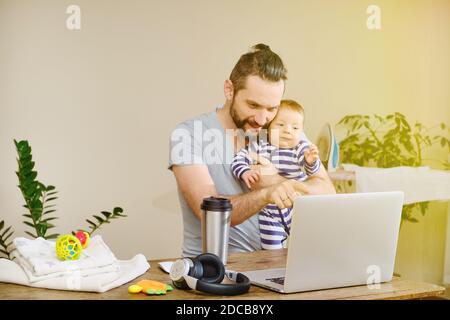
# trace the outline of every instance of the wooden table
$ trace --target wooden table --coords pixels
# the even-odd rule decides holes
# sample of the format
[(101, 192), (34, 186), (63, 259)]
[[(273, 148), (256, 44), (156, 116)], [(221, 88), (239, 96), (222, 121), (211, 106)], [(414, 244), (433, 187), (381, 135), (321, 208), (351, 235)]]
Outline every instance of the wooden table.
[[(378, 299), (414, 299), (440, 295), (445, 292), (445, 288), (432, 284), (417, 282), (394, 277), (391, 282), (381, 284), (379, 289), (369, 289), (366, 285), (352, 287), (288, 294), (282, 294), (254, 286), (250, 290), (247, 294), (231, 297), (220, 297), (220, 299), (270, 299), (274, 300), (283, 299), (361, 299), (365, 300)], [(127, 287), (131, 284), (143, 279), (150, 279), (170, 283), (169, 275), (160, 269), (157, 263), (161, 261), (174, 260), (177, 259), (150, 260), (151, 267), (147, 273), (127, 284), (104, 293), (73, 292), (41, 289), (4, 283), (0, 283), (0, 299), (62, 299), (66, 300), (77, 299), (154, 299), (158, 300), (173, 299), (216, 299), (219, 297), (189, 290), (181, 290), (175, 289), (166, 295), (150, 296), (143, 294), (128, 294)], [(259, 269), (284, 267), (286, 259), (286, 249), (279, 250), (259, 251), (251, 253), (243, 253), (233, 254), (229, 256), (227, 268), (231, 270), (246, 271)]]

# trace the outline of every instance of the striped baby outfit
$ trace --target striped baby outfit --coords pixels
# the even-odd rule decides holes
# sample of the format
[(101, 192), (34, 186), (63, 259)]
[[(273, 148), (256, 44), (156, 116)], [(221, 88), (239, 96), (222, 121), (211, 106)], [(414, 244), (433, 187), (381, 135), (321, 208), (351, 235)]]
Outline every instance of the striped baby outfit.
[[(309, 165), (304, 158), (304, 151), (309, 147), (309, 143), (302, 139), (297, 146), (293, 148), (279, 148), (269, 144), (268, 142), (260, 142), (259, 144), (255, 141), (251, 143), (245, 148), (241, 149), (235, 156), (231, 165), (231, 169), (235, 177), (241, 180), (243, 173), (250, 170), (250, 165), (256, 164), (250, 156), (251, 153), (255, 153), (269, 160), (275, 167), (280, 175), (286, 178), (302, 181), (306, 180), (308, 176), (316, 174), (320, 168), (320, 160), (315, 161), (312, 165)], [(268, 204), (258, 213), (261, 242), (262, 249), (278, 249), (283, 248), (283, 241), (287, 238), (287, 233), (290, 229), (292, 217), (292, 208), (279, 209), (276, 204)]]

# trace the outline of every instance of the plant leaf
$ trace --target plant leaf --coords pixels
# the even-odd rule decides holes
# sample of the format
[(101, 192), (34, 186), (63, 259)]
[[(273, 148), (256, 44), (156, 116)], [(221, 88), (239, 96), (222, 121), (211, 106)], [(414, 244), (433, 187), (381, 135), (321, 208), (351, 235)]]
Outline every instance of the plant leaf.
[(45, 238), (45, 234), (48, 228), (46, 224), (40, 224), (37, 226), (37, 230), (39, 235), (40, 236)]
[(94, 227), (98, 226), (93, 222), (88, 219), (86, 219), (86, 223), (87, 222)]
[(113, 214), (110, 212), (104, 211), (100, 212), (108, 219)]
[(14, 235), (14, 231), (11, 231), (9, 234), (4, 237), (3, 236), (3, 241), (6, 242), (12, 235), (13, 233)]
[(116, 207), (113, 209), (113, 213), (106, 211), (101, 211), (102, 215), (107, 219), (105, 219), (97, 215), (93, 215), (93, 216), (98, 222), (98, 224), (96, 224), (90, 220), (89, 219), (85, 220), (92, 226), (90, 228), (92, 229), (90, 233), (91, 234), (101, 227), (104, 224), (111, 223), (110, 219), (116, 219), (120, 217), (125, 217), (119, 213), (123, 212), (123, 209), (119, 207)]
[(49, 217), (51, 218), (47, 218), (41, 221), (42, 222), (46, 222), (58, 219), (58, 217)]
[(37, 236), (27, 231), (24, 232), (34, 238), (37, 238)]
[(27, 221), (23, 221), (23, 223), (27, 225), (28, 226), (29, 226), (34, 229), (35, 227), (33, 224)]
[(106, 221), (107, 220), (105, 220), (102, 218), (96, 215), (92, 216), (95, 218), (96, 218), (99, 223), (102, 223)]
[(11, 226), (9, 227), (5, 230), (1, 236), (3, 238), (6, 234), (11, 228)]
[(116, 207), (113, 209), (113, 213), (116, 214), (118, 214), (123, 212), (123, 209), (120, 207)]

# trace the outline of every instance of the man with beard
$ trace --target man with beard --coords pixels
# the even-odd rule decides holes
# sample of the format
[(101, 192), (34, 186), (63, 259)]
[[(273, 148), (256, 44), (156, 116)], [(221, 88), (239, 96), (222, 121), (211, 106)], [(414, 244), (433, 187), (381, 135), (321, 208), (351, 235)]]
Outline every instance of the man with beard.
[[(256, 189), (244, 194), (244, 186), (233, 176), (230, 166), (233, 156), (246, 144), (246, 139), (239, 139), (239, 131), (250, 137), (257, 135), (275, 117), (284, 92), (287, 71), (280, 57), (264, 44), (258, 44), (249, 52), (241, 56), (224, 85), (225, 104), (220, 108), (179, 124), (171, 134), (169, 168), (173, 172), (177, 182), (180, 205), (182, 210), (184, 231), (182, 257), (195, 256), (202, 253), (201, 238), (201, 204), (204, 198), (211, 196), (218, 196), (230, 199), (233, 206), (228, 253), (261, 250), (257, 212), (270, 203), (274, 203), (281, 208), (292, 207), (297, 194), (314, 194), (335, 193), (335, 189), (322, 165), (318, 174), (303, 182), (285, 179), (266, 166)], [(215, 143), (209, 143), (213, 137)], [(214, 149), (211, 153), (211, 144)]]

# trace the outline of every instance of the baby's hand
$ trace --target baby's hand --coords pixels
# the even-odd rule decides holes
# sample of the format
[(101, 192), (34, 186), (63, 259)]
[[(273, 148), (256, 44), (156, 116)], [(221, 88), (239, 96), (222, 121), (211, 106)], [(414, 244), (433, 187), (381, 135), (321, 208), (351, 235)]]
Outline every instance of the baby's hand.
[(257, 170), (259, 174), (264, 176), (267, 175), (273, 175), (278, 174), (278, 170), (275, 167), (269, 160), (262, 156), (252, 152), (252, 153), (249, 154), (250, 158), (257, 164), (255, 165), (251, 165), (252, 169), (256, 171)]
[(241, 178), (246, 184), (249, 189), (253, 188), (252, 187), (252, 184), (257, 183), (255, 182), (259, 181), (259, 173), (256, 171), (252, 170), (248, 170), (242, 174)]
[(305, 150), (304, 155), (306, 162), (310, 165), (311, 165), (316, 161), (319, 159), (319, 152), (317, 146), (313, 144), (311, 144), (309, 148)]

